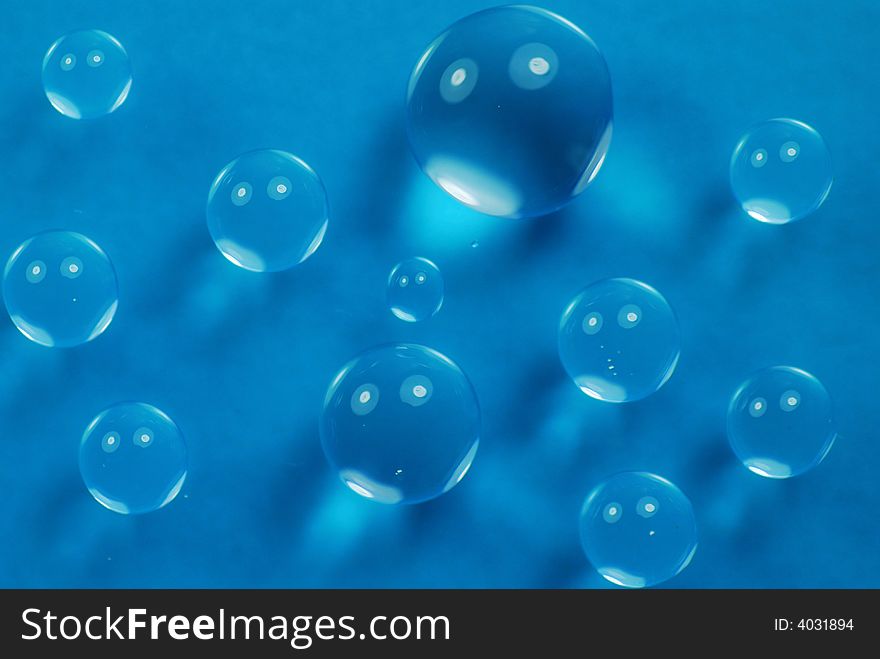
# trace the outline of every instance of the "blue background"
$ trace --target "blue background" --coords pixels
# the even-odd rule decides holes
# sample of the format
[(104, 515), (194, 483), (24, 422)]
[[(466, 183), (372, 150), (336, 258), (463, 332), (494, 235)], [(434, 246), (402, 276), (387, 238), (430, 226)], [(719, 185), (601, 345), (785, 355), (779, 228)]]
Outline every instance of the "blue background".
[[(577, 519), (583, 497), (599, 480), (622, 469), (650, 470), (674, 480), (693, 499), (701, 543), (692, 565), (666, 585), (674, 587), (880, 587), (877, 372), (880, 360), (877, 293), (880, 186), (877, 182), (880, 5), (871, 1), (828, 2), (552, 1), (544, 5), (584, 27), (608, 58), (615, 98), (615, 131), (607, 162), (590, 189), (560, 213), (526, 222), (485, 218), (462, 208), (421, 175), (406, 145), (402, 103), (410, 69), (431, 39), (454, 20), (487, 5), (481, 2), (49, 2), (1, 2), (0, 64), (0, 250), (4, 258), (29, 235), (53, 227), (79, 231), (95, 239), (114, 260), (120, 279), (120, 311), (105, 335), (70, 351), (47, 349), (25, 340), (7, 319), (0, 327), (0, 586), (318, 586), (603, 587), (579, 546)], [(423, 342), (454, 358), (473, 379), (484, 412), (483, 441), (472, 470), (459, 486), (438, 500), (414, 507), (387, 507), (359, 498), (340, 484), (321, 455), (317, 422), (325, 389), (336, 368), (366, 347), (394, 340)], [(634, 276), (659, 288), (677, 311), (683, 331), (682, 360), (662, 391), (643, 401), (618, 407), (589, 400), (566, 378), (556, 356), (556, 324), (564, 304), (583, 285), (608, 276)], [(203, 217), (207, 190), (215, 173), (238, 153), (258, 147), (286, 148), (310, 162), (327, 184), (332, 216), (325, 243), (304, 265), (274, 276), (233, 268), (212, 245)], [(841, 436), (823, 464), (804, 476), (780, 483), (752, 475), (733, 458), (723, 431), (728, 396), (748, 373), (775, 362), (800, 366), (820, 377), (836, 401)], [(78, 476), (77, 451), (82, 430), (100, 409), (125, 398), (150, 402), (169, 412), (187, 435), (192, 470), (180, 498), (159, 512), (137, 518), (113, 514), (92, 500)], [(836, 178), (830, 197), (814, 217), (778, 228), (749, 221), (732, 204), (727, 181), (728, 156), (748, 125), (775, 115), (802, 119), (820, 130), (833, 153)], [(70, 120), (51, 109), (40, 87), (40, 59), (56, 36), (91, 26), (118, 36), (133, 60), (132, 95), (116, 114), (89, 123)], [(414, 326), (397, 321), (384, 305), (384, 281), (394, 263), (413, 254), (433, 258), (446, 275), (447, 301), (437, 317)]]

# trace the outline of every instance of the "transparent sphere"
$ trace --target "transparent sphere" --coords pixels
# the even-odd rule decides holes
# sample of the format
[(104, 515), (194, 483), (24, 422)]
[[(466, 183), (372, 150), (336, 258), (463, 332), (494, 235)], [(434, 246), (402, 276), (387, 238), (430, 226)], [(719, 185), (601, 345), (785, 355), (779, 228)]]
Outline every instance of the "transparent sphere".
[(231, 263), (248, 270), (260, 272), (284, 270), (303, 262), (320, 246), (327, 228), (329, 217), (328, 201), (323, 184), (317, 174), (301, 159), (285, 151), (268, 149), (249, 152), (237, 158), (224, 167), (216, 177), (209, 191), (206, 214), (209, 231), (218, 249)]
[(154, 511), (170, 503), (179, 494), (187, 474), (187, 451), (182, 434), (172, 419), (159, 409), (149, 404), (134, 402), (114, 405), (100, 413), (87, 427), (81, 441), (79, 456), (80, 471), (86, 487), (96, 500), (110, 510), (123, 514), (139, 514)]
[(733, 193), (745, 212), (755, 220), (773, 224), (783, 224), (803, 218), (818, 209), (830, 192), (833, 176), (830, 153), (820, 134), (805, 123), (789, 119), (772, 119), (752, 127), (740, 140), (736, 146), (730, 163), (730, 177)]
[(437, 313), (441, 307), (444, 299), (444, 284), (442, 276), (436, 265), (428, 259), (416, 257), (404, 261), (395, 266), (389, 277), (387, 285), (387, 298), (388, 306), (396, 317), (407, 322), (417, 322), (430, 317)]
[(485, 214), (515, 218), (542, 215), (562, 207), (586, 188), (600, 169), (611, 139), (612, 103), (610, 79), (605, 60), (591, 39), (578, 26), (546, 10), (527, 6), (505, 6), (480, 11), (453, 24), (427, 47), (410, 76), (407, 98), (408, 133), (411, 146), (420, 167), (441, 188), (461, 202)]
[(580, 517), (580, 535), (583, 548), (590, 562), (605, 579), (617, 585), (633, 588), (639, 588), (659, 584), (679, 574), (692, 560), (697, 548), (697, 530), (695, 516), (691, 503), (678, 487), (664, 478), (646, 472), (626, 472), (611, 477), (596, 487), (585, 500)]
[(558, 349), (563, 366), (576, 385), (587, 395), (600, 400), (617, 403), (641, 399), (658, 390), (671, 376), (677, 364), (680, 352), (679, 330), (675, 314), (663, 296), (649, 285), (632, 279), (619, 278), (600, 281), (587, 287), (574, 297), (564, 310), (558, 329)]
[(417, 503), (439, 496), (454, 487), (468, 471), (478, 448), (480, 428), (480, 410), (474, 389), (463, 371), (448, 358), (433, 349), (413, 344), (395, 344), (370, 349), (346, 364), (333, 379), (326, 395), (320, 426), (323, 448), (328, 459), (346, 485), (359, 495), (383, 503)]
[(818, 379), (801, 369), (785, 366), (774, 366), (758, 372), (747, 379), (736, 391), (728, 407), (727, 420), (728, 439), (734, 452), (747, 468), (761, 476), (780, 479), (798, 475), (818, 465), (829, 452), (836, 437), (836, 428), (831, 397)]
[(67, 231), (52, 231), (39, 234), (22, 243), (9, 258), (4, 272), (3, 291), (6, 308), (14, 324), (29, 339), (44, 346), (67, 347), (85, 343), (100, 335), (111, 323), (118, 305), (118, 289), (115, 271), (107, 255), (90, 239), (80, 234)]
[(45, 93), (52, 106), (63, 115), (76, 119), (87, 119), (109, 114), (121, 106), (128, 96), (132, 82), (131, 65), (127, 54), (120, 42), (113, 36), (100, 30), (81, 30), (62, 36), (53, 43), (44, 57), (42, 67), (42, 80)]

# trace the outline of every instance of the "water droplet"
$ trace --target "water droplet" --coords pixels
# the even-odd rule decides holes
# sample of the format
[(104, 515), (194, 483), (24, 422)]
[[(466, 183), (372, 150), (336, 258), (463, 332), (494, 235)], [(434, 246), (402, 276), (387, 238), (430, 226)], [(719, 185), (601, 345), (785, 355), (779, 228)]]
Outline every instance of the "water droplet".
[(109, 326), (116, 312), (118, 301), (118, 289), (115, 271), (107, 255), (90, 239), (80, 234), (66, 231), (53, 231), (36, 235), (19, 246), (10, 257), (4, 273), (3, 290), (6, 308), (14, 324), (27, 338), (46, 346), (68, 347), (87, 342), (98, 336)]
[(672, 482), (655, 475), (642, 472), (626, 472), (609, 478), (594, 489), (585, 500), (580, 517), (580, 532), (583, 549), (591, 563), (604, 578), (617, 585), (634, 588), (653, 586), (674, 577), (687, 567), (695, 553), (697, 545), (697, 532), (695, 516), (690, 501)]
[[(808, 471), (820, 463), (830, 450), (836, 437), (836, 426), (831, 398), (819, 380), (802, 369), (785, 366), (774, 366), (755, 373), (738, 388), (729, 405), (727, 419), (727, 433), (733, 451), (746, 467), (756, 474), (770, 478), (788, 478)], [(768, 405), (767, 400), (779, 401), (778, 405)]]
[[(43, 60), (42, 80), (45, 93), (52, 106), (63, 115), (76, 119), (88, 119), (112, 113), (123, 104), (129, 94), (132, 83), (131, 67), (127, 53), (117, 39), (108, 33), (98, 30), (81, 30), (62, 36), (51, 45)], [(87, 66), (77, 66), (77, 54), (83, 57)]]
[[(558, 344), (560, 360), (570, 377), (584, 393), (594, 398), (611, 402), (623, 402), (641, 399), (656, 391), (671, 377), (679, 357), (679, 329), (673, 310), (660, 293), (646, 284), (630, 279), (610, 279), (598, 282), (582, 290), (567, 306), (561, 318), (558, 333)], [(617, 319), (617, 323), (603, 323), (602, 318), (609, 316)]]
[(251, 271), (270, 272), (285, 270), (305, 261), (321, 245), (328, 223), (328, 204), (323, 184), (315, 172), (302, 160), (287, 152), (267, 149), (249, 152), (237, 158), (224, 167), (216, 177), (209, 191), (207, 207), (207, 221), (210, 234), (220, 252), (233, 264)]
[[(100, 413), (88, 426), (82, 438), (79, 454), (79, 466), (84, 483), (96, 501), (112, 511), (123, 514), (139, 514), (159, 509), (172, 501), (180, 491), (187, 473), (187, 453), (182, 434), (174, 422), (163, 412), (154, 406), (143, 403), (124, 403), (109, 408)], [(122, 436), (131, 437), (132, 441), (121, 442)]]
[[(409, 322), (415, 322), (427, 319), (439, 311), (444, 301), (444, 283), (441, 273), (434, 263), (425, 258), (415, 257), (404, 261), (395, 266), (389, 276), (386, 293), (389, 308), (399, 319)], [(408, 286), (411, 281), (415, 282), (416, 286)]]
[[(475, 393), (465, 374), (448, 358), (429, 348), (411, 344), (397, 344), (370, 349), (346, 364), (332, 381), (326, 396), (321, 422), (322, 445), (329, 461), (349, 488), (362, 496), (384, 503), (414, 503), (433, 498), (450, 489), (463, 478), (475, 456), (479, 441), (480, 413)], [(369, 423), (365, 423), (361, 413), (351, 402), (360, 400), (362, 391), (371, 391)], [(376, 396), (379, 391), (398, 394)]]
[[(610, 79), (604, 58), (590, 38), (569, 21), (541, 8), (508, 5), (485, 10), (459, 20), (431, 43), (412, 72), (406, 97), (410, 144), (422, 169), (438, 186), (463, 204), (490, 215), (515, 217), (543, 215), (561, 207), (585, 189), (601, 167), (611, 136), (612, 104)], [(537, 127), (543, 138), (537, 140), (523, 126)]]
[(824, 141), (817, 131), (803, 122), (787, 119), (773, 119), (754, 126), (741, 138), (734, 151), (730, 166), (730, 179), (733, 192), (745, 212), (755, 220), (773, 224), (783, 224), (803, 218), (818, 209), (829, 194), (833, 179), (830, 154)]

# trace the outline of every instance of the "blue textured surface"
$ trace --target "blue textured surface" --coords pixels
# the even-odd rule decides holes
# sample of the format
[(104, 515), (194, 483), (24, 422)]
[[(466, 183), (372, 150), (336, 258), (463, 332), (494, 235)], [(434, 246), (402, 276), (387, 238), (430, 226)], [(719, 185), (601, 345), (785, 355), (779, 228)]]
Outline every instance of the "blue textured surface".
[[(120, 312), (104, 336), (75, 350), (50, 350), (29, 342), (7, 320), (0, 324), (0, 586), (506, 586), (601, 587), (578, 542), (578, 514), (584, 497), (602, 478), (627, 468), (654, 472), (673, 480), (693, 502), (701, 535), (696, 557), (670, 587), (880, 586), (877, 515), (880, 408), (873, 399), (880, 362), (876, 293), (879, 191), (876, 168), (880, 6), (868, 0), (833, 7), (826, 2), (551, 2), (546, 5), (586, 29), (606, 55), (614, 89), (615, 131), (607, 162), (591, 187), (561, 213), (531, 222), (484, 218), (458, 207), (420, 173), (406, 146), (403, 102), (410, 69), (428, 42), (452, 21), (488, 4), (473, 2), (14, 3), (3, 0), (0, 130), (4, 199), (0, 220), (0, 250), (4, 255), (37, 230), (76, 229), (97, 241), (114, 261), (120, 280)], [(392, 340), (432, 345), (458, 363), (474, 381), (484, 415), (481, 448), (468, 476), (450, 494), (415, 508), (376, 505), (347, 491), (323, 459), (317, 430), (322, 398), (334, 370), (363, 348)], [(609, 276), (630, 276), (657, 286), (675, 309), (683, 328), (679, 369), (659, 393), (639, 403), (612, 406), (587, 398), (568, 380), (556, 356), (556, 325), (564, 304), (585, 284)], [(324, 244), (307, 262), (286, 273), (264, 276), (233, 267), (216, 251), (207, 232), (203, 207), (213, 175), (234, 156), (260, 146), (287, 149), (312, 164), (327, 186), (332, 216)], [(748, 373), (776, 362), (801, 366), (820, 378), (836, 401), (841, 436), (822, 465), (800, 477), (779, 483), (750, 474), (734, 457), (723, 434), (727, 399)], [(139, 517), (115, 515), (94, 502), (81, 482), (76, 463), (80, 434), (98, 411), (126, 398), (151, 402), (173, 417), (187, 437), (191, 471), (181, 496), (162, 511)], [(745, 220), (728, 190), (728, 162), (736, 141), (749, 125), (775, 115), (803, 119), (822, 133), (834, 158), (836, 181), (826, 204), (802, 222), (776, 228)], [(114, 115), (89, 123), (69, 120), (51, 109), (40, 87), (40, 63), (46, 49), (62, 32), (94, 26), (118, 36), (131, 56), (135, 81), (127, 102)], [(385, 306), (385, 280), (393, 264), (415, 253), (433, 259), (445, 274), (447, 296), (441, 313), (424, 323), (403, 324)]]

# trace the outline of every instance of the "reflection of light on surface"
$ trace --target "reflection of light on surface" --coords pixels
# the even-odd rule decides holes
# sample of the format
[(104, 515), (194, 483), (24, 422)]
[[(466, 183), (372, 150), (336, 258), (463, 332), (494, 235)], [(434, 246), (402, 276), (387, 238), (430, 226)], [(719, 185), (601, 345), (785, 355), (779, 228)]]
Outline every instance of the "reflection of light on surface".
[(751, 458), (744, 461), (745, 466), (754, 473), (764, 477), (778, 479), (787, 478), (792, 475), (792, 470), (788, 465), (769, 458)]
[(397, 488), (377, 483), (360, 472), (353, 470), (341, 470), (340, 477), (347, 486), (353, 491), (363, 497), (382, 503), (392, 504), (400, 502), (403, 498), (402, 493)]
[(95, 499), (95, 500), (108, 509), (115, 512), (123, 514), (128, 514), (130, 511), (127, 505), (121, 502), (109, 498), (104, 495), (98, 490), (94, 488), (89, 488), (89, 491)]
[(125, 87), (120, 94), (118, 98), (109, 111), (110, 112), (114, 111), (123, 104), (129, 94), (131, 87), (133, 79), (129, 78)]
[(187, 475), (185, 470), (176, 483), (173, 485), (168, 494), (162, 502), (159, 507), (163, 507), (175, 499), (181, 490)]
[(518, 193), (507, 183), (473, 165), (448, 157), (439, 156), (431, 159), (424, 165), (424, 171), (445, 191), (460, 202), (488, 215), (515, 217), (521, 208), (521, 200)]
[(63, 96), (55, 92), (47, 92), (47, 96), (52, 106), (62, 114), (75, 119), (81, 119), (81, 114), (76, 105)]
[(783, 224), (792, 220), (792, 216), (788, 207), (778, 201), (764, 198), (753, 198), (742, 203), (742, 207), (751, 218), (761, 222), (773, 224)]
[(613, 131), (613, 125), (610, 121), (607, 127), (599, 141), (591, 160), (574, 189), (572, 195), (577, 195), (584, 191), (589, 184), (593, 181), (604, 163), (611, 140)]
[(530, 71), (536, 75), (542, 76), (548, 73), (550, 69), (550, 66), (546, 59), (539, 57), (533, 57), (528, 64)]
[(684, 570), (691, 562), (696, 552), (698, 545), (695, 543), (690, 552), (678, 570), (677, 574)]
[(312, 241), (299, 262), (300, 264), (304, 261), (316, 251), (321, 244), (325, 235), (328, 225), (328, 220), (325, 220), (323, 224), (316, 234)]
[(625, 388), (621, 386), (593, 375), (582, 375), (574, 379), (581, 391), (592, 398), (608, 402), (620, 402), (626, 400), (627, 395)]
[(258, 254), (239, 245), (235, 242), (227, 238), (222, 238), (217, 240), (217, 245), (224, 257), (234, 264), (244, 269), (257, 272), (262, 272), (266, 270), (266, 264)]
[(118, 300), (114, 300), (97, 324), (91, 334), (89, 335), (88, 340), (91, 340), (103, 333), (112, 321), (117, 310), (118, 304)]
[(373, 494), (368, 490), (357, 483), (348, 480), (344, 483), (352, 490), (358, 494), (367, 498), (373, 498)]
[(460, 258), (464, 256), (463, 249), (467, 248), (469, 258), (474, 253), (471, 246), (475, 241), (482, 247), (497, 245), (506, 238), (511, 238), (523, 231), (523, 226), (519, 223), (480, 214), (471, 206), (463, 204), (445, 192), (430, 178), (415, 170), (405, 184), (406, 194), (396, 215), (397, 227), (404, 235), (400, 237), (418, 249), (429, 250), (438, 257)]
[(436, 180), (438, 185), (445, 191), (459, 201), (470, 206), (478, 206), (478, 202), (476, 198), (471, 195), (468, 191), (453, 181), (439, 175)]
[(446, 37), (445, 32), (444, 34), (436, 38), (429, 46), (422, 55), (411, 73), (407, 89), (407, 100), (411, 97), (416, 84), (427, 61), (436, 50)]
[(646, 579), (635, 576), (617, 568), (601, 567), (596, 570), (607, 580), (616, 585), (631, 588), (643, 588), (646, 584)]
[(13, 315), (12, 320), (21, 333), (29, 339), (44, 346), (51, 347), (55, 345), (54, 339), (48, 332), (32, 324), (27, 322), (24, 318), (19, 315)]
[(452, 475), (443, 488), (443, 492), (447, 492), (465, 477), (469, 470), (474, 459), (479, 446), (479, 441), (476, 441), (454, 471)]
[(391, 306), (391, 310), (394, 315), (398, 318), (407, 322), (416, 322), (417, 318), (413, 314), (409, 313), (397, 306)]

